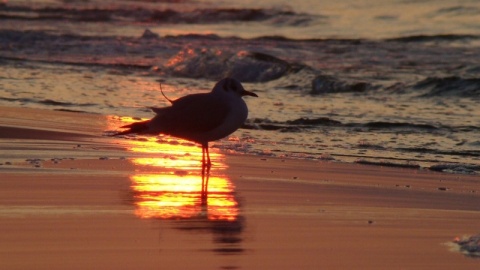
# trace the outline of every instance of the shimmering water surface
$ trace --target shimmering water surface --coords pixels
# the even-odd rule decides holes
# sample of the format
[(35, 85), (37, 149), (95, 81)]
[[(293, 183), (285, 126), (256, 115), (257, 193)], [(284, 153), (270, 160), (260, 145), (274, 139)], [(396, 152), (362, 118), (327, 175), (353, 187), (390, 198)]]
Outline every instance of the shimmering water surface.
[(480, 110), (478, 106), (480, 90), (480, 4), (476, 1), (317, 1), (301, 0), (292, 5), (289, 1), (271, 0), (266, 1), (85, 1), (7, 1), (0, 5), (0, 105), (29, 107), (97, 113), (116, 116), (151, 117), (152, 113), (145, 107), (169, 105), (160, 93), (159, 82), (171, 99), (192, 93), (209, 91), (217, 79), (227, 76), (237, 77), (248, 90), (256, 92), (261, 98), (245, 98), (251, 111), (244, 127), (229, 138), (215, 143), (215, 147), (234, 152), (272, 156), (387, 163), (436, 168), (466, 173), (478, 172), (480, 164)]

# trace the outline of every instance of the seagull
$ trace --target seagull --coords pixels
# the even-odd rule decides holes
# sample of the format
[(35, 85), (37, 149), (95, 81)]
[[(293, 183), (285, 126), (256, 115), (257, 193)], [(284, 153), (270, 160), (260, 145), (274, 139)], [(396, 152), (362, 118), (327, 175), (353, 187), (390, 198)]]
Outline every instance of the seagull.
[(155, 107), (149, 108), (157, 114), (151, 119), (123, 126), (120, 128), (128, 128), (128, 130), (119, 132), (113, 135), (140, 134), (145, 134), (152, 135), (165, 134), (195, 142), (202, 146), (202, 168), (206, 167), (210, 168), (211, 164), (208, 147), (208, 143), (225, 137), (231, 134), (239, 128), (245, 121), (248, 115), (248, 109), (246, 104), (242, 97), (247, 96), (259, 97), (255, 93), (245, 90), (239, 81), (235, 79), (227, 77), (217, 82), (210, 93), (205, 93), (191, 94), (172, 101), (164, 96), (171, 104), (171, 106), (159, 108)]

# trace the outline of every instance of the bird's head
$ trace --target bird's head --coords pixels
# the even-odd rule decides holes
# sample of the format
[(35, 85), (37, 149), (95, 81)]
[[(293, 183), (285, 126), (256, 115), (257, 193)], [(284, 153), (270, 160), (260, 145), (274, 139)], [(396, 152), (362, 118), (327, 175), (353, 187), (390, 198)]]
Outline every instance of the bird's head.
[(217, 91), (221, 92), (232, 93), (237, 95), (241, 97), (244, 96), (249, 96), (258, 97), (258, 95), (252, 92), (245, 90), (242, 85), (238, 80), (231, 78), (227, 77), (217, 82), (212, 91), (213, 92), (217, 92)]

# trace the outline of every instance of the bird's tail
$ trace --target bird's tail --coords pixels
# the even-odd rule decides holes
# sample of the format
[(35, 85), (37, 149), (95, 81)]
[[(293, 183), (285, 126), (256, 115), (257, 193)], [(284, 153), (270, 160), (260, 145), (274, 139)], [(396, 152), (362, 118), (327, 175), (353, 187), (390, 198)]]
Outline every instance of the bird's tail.
[(149, 129), (148, 124), (150, 121), (151, 120), (146, 120), (148, 121), (137, 122), (122, 126), (122, 127), (119, 128), (128, 128), (127, 130), (115, 133), (113, 136), (121, 135), (125, 135), (135, 133), (141, 134), (142, 133), (146, 133), (148, 130)]

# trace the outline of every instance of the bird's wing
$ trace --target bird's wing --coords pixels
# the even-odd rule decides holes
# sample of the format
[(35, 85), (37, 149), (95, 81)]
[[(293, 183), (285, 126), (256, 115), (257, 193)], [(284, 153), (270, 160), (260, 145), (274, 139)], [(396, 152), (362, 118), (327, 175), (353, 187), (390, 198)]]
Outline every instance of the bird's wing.
[(181, 98), (174, 101), (173, 102), (171, 107), (163, 108), (152, 108), (157, 114), (153, 121), (160, 126), (163, 132), (172, 134), (173, 135), (181, 135), (186, 133), (205, 132), (215, 128), (221, 125), (229, 112), (230, 108), (227, 104), (213, 95), (209, 94), (193, 94)]

